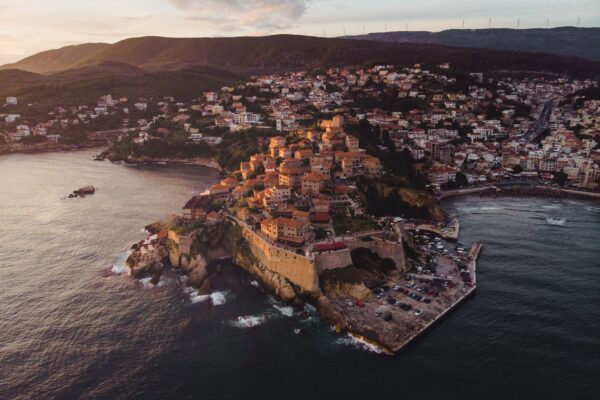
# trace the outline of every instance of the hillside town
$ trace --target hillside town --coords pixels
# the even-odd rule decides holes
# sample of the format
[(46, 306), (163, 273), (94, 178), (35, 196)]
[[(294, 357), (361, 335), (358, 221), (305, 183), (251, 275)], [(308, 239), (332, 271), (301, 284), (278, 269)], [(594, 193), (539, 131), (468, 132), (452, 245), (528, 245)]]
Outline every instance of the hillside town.
[[(515, 175), (589, 189), (598, 187), (600, 155), (597, 140), (600, 129), (600, 100), (586, 98), (578, 93), (598, 86), (598, 82), (558, 76), (487, 76), (482, 73), (461, 74), (448, 64), (427, 67), (419, 65), (404, 67), (380, 65), (369, 68), (333, 68), (326, 71), (299, 72), (256, 77), (246, 82), (208, 92), (189, 102), (180, 102), (171, 97), (158, 100), (144, 98), (132, 100), (104, 95), (96, 104), (57, 108), (49, 114), (47, 120), (28, 121), (10, 110), (18, 105), (17, 97), (7, 97), (1, 115), (0, 136), (2, 143), (52, 141), (64, 140), (60, 133), (76, 127), (86, 132), (88, 139), (128, 137), (139, 146), (182, 131), (187, 142), (217, 146), (225, 135), (244, 135), (246, 131), (263, 132), (269, 141), (269, 154), (255, 156), (239, 167), (244, 180), (258, 169), (269, 175), (269, 183), (278, 179), (278, 184), (299, 188), (299, 193), (308, 191), (308, 179), (316, 182), (313, 187), (327, 186), (324, 176), (330, 178), (335, 191), (336, 181), (362, 174), (376, 176), (385, 172), (374, 151), (360, 151), (356, 129), (345, 132), (344, 128), (368, 124), (377, 144), (377, 152), (395, 152), (409, 155), (418, 173), (436, 189), (481, 184)], [(261, 194), (253, 202), (270, 202)]]

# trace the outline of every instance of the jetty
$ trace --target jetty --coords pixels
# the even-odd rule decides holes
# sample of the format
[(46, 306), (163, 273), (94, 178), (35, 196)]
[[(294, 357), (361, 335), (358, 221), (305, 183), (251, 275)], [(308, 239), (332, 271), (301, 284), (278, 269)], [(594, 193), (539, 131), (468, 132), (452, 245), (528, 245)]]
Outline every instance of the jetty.
[(332, 299), (332, 303), (337, 311), (345, 318), (349, 334), (363, 341), (373, 344), (388, 354), (395, 354), (404, 349), (429, 330), (440, 320), (475, 293), (477, 286), (476, 272), (478, 258), (482, 249), (482, 243), (475, 243), (463, 257), (457, 261), (449, 256), (438, 256), (436, 274), (431, 275), (407, 273), (399, 279), (391, 279), (384, 285), (373, 290), (373, 295), (363, 301), (357, 302), (350, 299)]

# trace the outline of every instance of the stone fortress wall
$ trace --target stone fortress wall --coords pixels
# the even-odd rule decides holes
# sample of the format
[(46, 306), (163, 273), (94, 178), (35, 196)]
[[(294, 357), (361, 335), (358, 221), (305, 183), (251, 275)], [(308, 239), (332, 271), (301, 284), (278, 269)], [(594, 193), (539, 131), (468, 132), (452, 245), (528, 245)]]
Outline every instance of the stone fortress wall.
[(248, 241), (253, 254), (266, 268), (274, 272), (283, 276), (302, 289), (308, 292), (317, 292), (320, 290), (319, 286), (318, 273), (313, 259), (284, 249), (270, 243), (255, 232), (243, 226), (242, 230), (244, 238)]

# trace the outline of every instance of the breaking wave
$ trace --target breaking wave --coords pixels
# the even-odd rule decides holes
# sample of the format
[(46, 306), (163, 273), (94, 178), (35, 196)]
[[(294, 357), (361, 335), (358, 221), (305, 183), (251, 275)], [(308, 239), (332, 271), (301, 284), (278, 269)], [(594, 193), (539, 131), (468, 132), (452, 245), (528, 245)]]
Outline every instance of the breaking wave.
[(293, 308), (289, 306), (285, 306), (273, 305), (273, 307), (283, 315), (287, 317), (292, 317), (294, 314), (294, 310)]
[(189, 297), (192, 304), (202, 303), (210, 300), (213, 306), (220, 306), (225, 304), (227, 300), (226, 296), (227, 292), (221, 292), (217, 291), (207, 295), (200, 295), (196, 289), (190, 288), (185, 288), (184, 293), (188, 294)]
[(230, 325), (233, 327), (242, 329), (249, 328), (264, 324), (268, 320), (267, 316), (263, 315), (256, 316), (239, 316), (236, 320), (230, 321)]
[(550, 218), (546, 218), (546, 222), (551, 225), (557, 226), (561, 226), (565, 225), (566, 221), (566, 219), (564, 218), (558, 219)]
[(131, 252), (127, 251), (120, 254), (117, 258), (113, 264), (111, 268), (111, 272), (117, 274), (122, 274), (127, 272), (126, 261), (129, 256)]
[(335, 343), (341, 345), (351, 346), (361, 350), (372, 352), (378, 354), (383, 354), (386, 352), (379, 347), (370, 343), (359, 337), (355, 336), (351, 334), (349, 334), (343, 337), (336, 339)]

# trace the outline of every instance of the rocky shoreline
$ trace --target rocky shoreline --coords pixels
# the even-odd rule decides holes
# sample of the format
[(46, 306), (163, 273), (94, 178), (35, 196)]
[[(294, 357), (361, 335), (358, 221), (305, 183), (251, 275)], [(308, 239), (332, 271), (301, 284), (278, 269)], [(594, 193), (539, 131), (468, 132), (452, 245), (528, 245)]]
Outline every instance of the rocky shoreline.
[(108, 160), (109, 161), (115, 163), (121, 162), (128, 165), (163, 165), (174, 166), (179, 165), (202, 166), (215, 169), (219, 169), (220, 167), (218, 161), (212, 158), (165, 158), (143, 157), (135, 157), (131, 156), (124, 158), (118, 156), (108, 150), (105, 150), (94, 157), (95, 160), (100, 161)]
[[(475, 262), (478, 254), (464, 259), (469, 264), (470, 286), (462, 290), (461, 272), (449, 258), (442, 261), (444, 280), (450, 281), (450, 273), (453, 281), (452, 288), (441, 290), (441, 296), (430, 305), (409, 298), (408, 293), (401, 300), (404, 304), (413, 302), (413, 310), (425, 310), (422, 317), (387, 303), (390, 297), (399, 295), (391, 287), (404, 288), (409, 281), (408, 274), (395, 268), (389, 271), (373, 263), (380, 259), (372, 253), (365, 253), (367, 258), (359, 262), (359, 267), (351, 267), (334, 270), (320, 277), (320, 289), (313, 291), (303, 289), (282, 275), (272, 270), (257, 257), (257, 249), (251, 247), (239, 225), (232, 219), (225, 218), (218, 222), (206, 223), (187, 229), (166, 223), (156, 223), (145, 228), (151, 233), (148, 239), (134, 244), (125, 265), (135, 279), (148, 279), (157, 286), (164, 272), (170, 269), (184, 276), (196, 295), (202, 296), (211, 294), (211, 275), (209, 266), (212, 262), (226, 258), (250, 273), (266, 291), (298, 310), (303, 310), (306, 303), (315, 306), (321, 319), (331, 323), (338, 333), (348, 333), (378, 348), (385, 354), (395, 354), (431, 327), (436, 321), (471, 295), (475, 289)], [(389, 289), (386, 299), (375, 295), (374, 287)], [(359, 281), (348, 279), (348, 273), (361, 276)], [(368, 263), (369, 267), (361, 266), (361, 262)]]
[(17, 154), (37, 154), (59, 152), (66, 152), (92, 149), (106, 146), (106, 142), (92, 142), (76, 145), (72, 145), (54, 142), (43, 142), (45, 143), (29, 144), (13, 143), (0, 145), (0, 155)]

